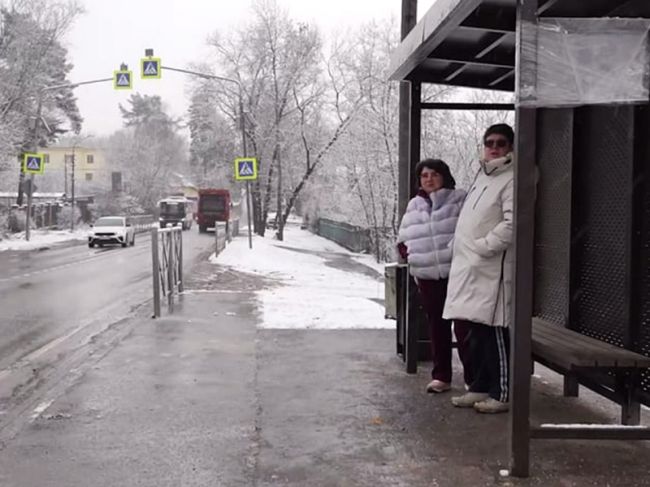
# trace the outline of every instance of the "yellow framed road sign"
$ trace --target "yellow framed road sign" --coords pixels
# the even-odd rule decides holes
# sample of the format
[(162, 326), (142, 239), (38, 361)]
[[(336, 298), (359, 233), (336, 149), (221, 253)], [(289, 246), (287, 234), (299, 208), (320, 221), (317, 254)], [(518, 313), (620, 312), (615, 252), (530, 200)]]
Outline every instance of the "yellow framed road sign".
[(132, 75), (132, 71), (126, 70), (115, 70), (113, 79), (114, 83), (114, 89), (121, 90), (132, 89), (133, 79)]
[(43, 174), (44, 170), (44, 155), (40, 153), (25, 153), (23, 157), (23, 172), (30, 174)]
[(141, 58), (141, 79), (161, 79), (161, 59), (153, 57)]
[(236, 158), (234, 162), (235, 179), (239, 181), (246, 180), (256, 180), (258, 176), (257, 158), (252, 157), (248, 157), (244, 158)]

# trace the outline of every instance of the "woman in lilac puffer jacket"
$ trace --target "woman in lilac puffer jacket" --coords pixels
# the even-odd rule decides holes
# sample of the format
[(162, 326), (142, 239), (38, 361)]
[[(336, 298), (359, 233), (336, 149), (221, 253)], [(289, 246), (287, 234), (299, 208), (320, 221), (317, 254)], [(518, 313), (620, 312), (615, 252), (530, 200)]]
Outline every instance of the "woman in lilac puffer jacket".
[[(451, 321), (442, 318), (452, 257), (452, 243), (457, 221), (465, 196), (465, 191), (455, 189), (455, 181), (446, 163), (438, 159), (424, 159), (417, 164), (415, 171), (419, 189), (415, 197), (410, 200), (400, 226), (398, 236), (398, 248), (400, 255), (408, 261), (410, 273), (416, 279), (422, 305), (426, 312), (430, 328), (433, 363), (432, 380), (427, 386), (427, 392), (444, 392), (451, 389), (452, 370), (451, 335)], [(466, 345), (466, 331), (462, 324), (455, 326), (454, 331), (457, 339), (459, 355), (463, 364), (465, 384), (471, 384), (470, 369), (466, 360), (469, 355)]]

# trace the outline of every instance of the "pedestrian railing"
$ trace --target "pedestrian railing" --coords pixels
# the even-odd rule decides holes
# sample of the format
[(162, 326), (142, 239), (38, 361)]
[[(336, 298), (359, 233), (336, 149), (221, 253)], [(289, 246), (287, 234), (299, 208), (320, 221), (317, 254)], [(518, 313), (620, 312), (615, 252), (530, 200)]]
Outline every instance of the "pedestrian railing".
[(229, 225), (226, 223), (216, 222), (214, 230), (215, 230), (215, 255), (219, 255), (219, 253), (225, 249), (227, 243), (230, 239), (229, 234)]
[(183, 291), (183, 260), (182, 231), (181, 227), (173, 227), (162, 229), (151, 227), (152, 245), (153, 303), (154, 309), (153, 317), (161, 317), (161, 298), (167, 297), (168, 312), (173, 313), (174, 296)]

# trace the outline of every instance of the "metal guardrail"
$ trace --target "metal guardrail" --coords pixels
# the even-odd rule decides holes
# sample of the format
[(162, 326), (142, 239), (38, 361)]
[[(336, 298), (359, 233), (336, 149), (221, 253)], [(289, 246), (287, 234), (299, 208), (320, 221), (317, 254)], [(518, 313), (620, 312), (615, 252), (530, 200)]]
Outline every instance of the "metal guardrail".
[(225, 249), (227, 243), (231, 242), (234, 237), (239, 235), (239, 218), (224, 222), (216, 222), (214, 228), (215, 232), (215, 255), (219, 255), (219, 253)]
[(154, 215), (148, 214), (149, 215), (144, 215), (130, 216), (127, 218), (131, 221), (131, 225), (134, 227), (135, 233), (142, 233), (150, 230), (153, 222), (154, 224)]
[(235, 218), (235, 219), (230, 220), (227, 227), (228, 231), (228, 242), (232, 241), (232, 238), (239, 235), (239, 218)]
[(370, 251), (371, 247), (370, 232), (366, 229), (343, 222), (339, 222), (323, 218), (318, 219), (318, 227), (317, 234), (323, 237), (333, 241), (353, 252), (365, 252)]
[(215, 255), (219, 255), (219, 253), (225, 249), (226, 245), (229, 240), (229, 227), (227, 223), (223, 222), (217, 222), (214, 227), (215, 241)]
[(174, 295), (183, 292), (183, 260), (182, 231), (181, 227), (172, 227), (164, 229), (151, 228), (153, 289), (154, 318), (161, 316), (161, 296), (166, 297), (169, 314), (173, 312), (174, 300)]

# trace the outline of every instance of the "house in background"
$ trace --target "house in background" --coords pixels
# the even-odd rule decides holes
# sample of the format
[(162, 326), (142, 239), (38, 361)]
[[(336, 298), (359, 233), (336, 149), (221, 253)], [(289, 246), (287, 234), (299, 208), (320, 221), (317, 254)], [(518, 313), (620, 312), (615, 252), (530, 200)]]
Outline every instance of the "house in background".
[(107, 190), (111, 188), (111, 172), (107, 166), (104, 150), (94, 147), (61, 145), (41, 148), (37, 151), (43, 154), (45, 159), (45, 169), (43, 175), (38, 175), (36, 183), (41, 191), (52, 191), (63, 192), (67, 195), (71, 195), (71, 183), (74, 176), (75, 193), (79, 195), (86, 194), (92, 194), (99, 190)]

